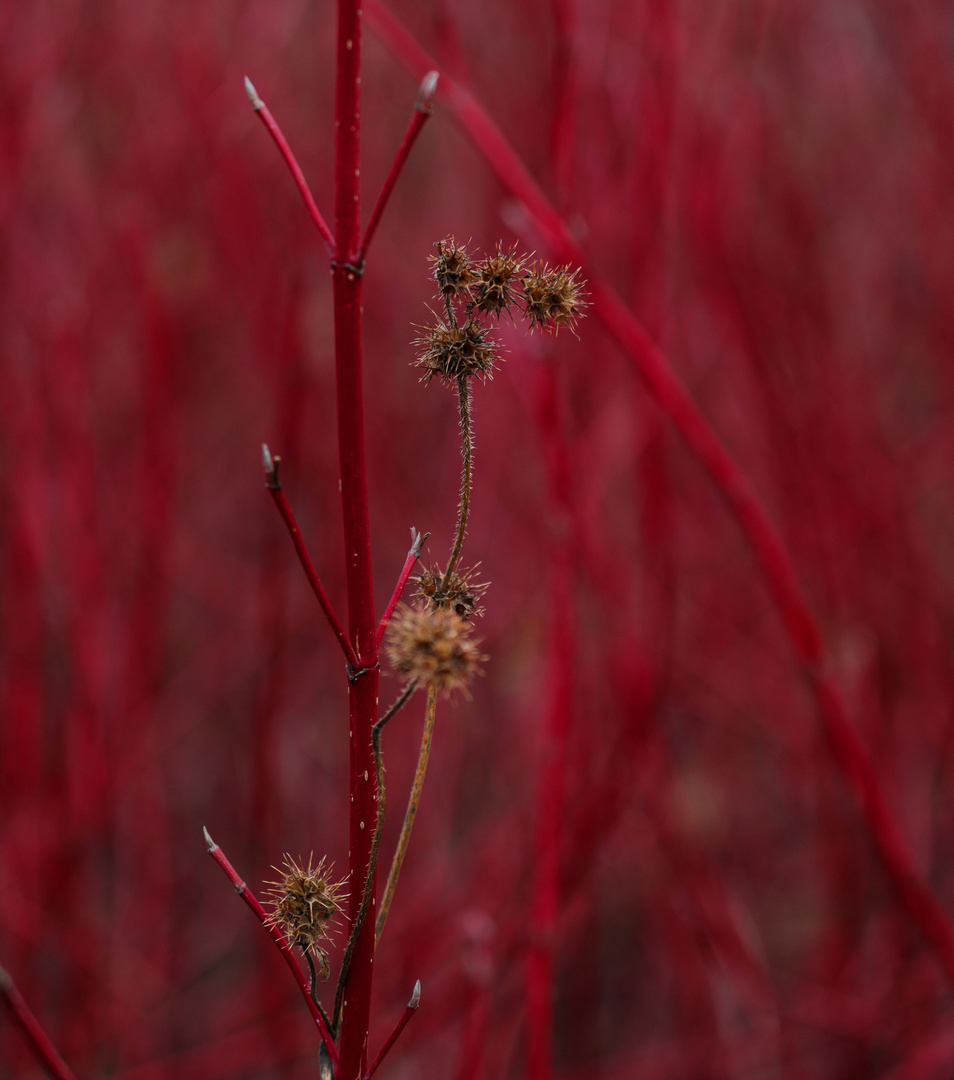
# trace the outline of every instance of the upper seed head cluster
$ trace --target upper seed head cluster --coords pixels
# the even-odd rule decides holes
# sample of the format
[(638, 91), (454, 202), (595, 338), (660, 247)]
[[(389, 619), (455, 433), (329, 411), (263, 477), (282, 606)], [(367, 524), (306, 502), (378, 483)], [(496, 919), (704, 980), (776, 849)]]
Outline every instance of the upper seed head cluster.
[(437, 376), (450, 382), (475, 376), (484, 379), (490, 377), (499, 358), (499, 345), (480, 320), (499, 319), (504, 310), (513, 316), (515, 310), (527, 320), (531, 330), (538, 327), (556, 332), (565, 325), (572, 333), (585, 305), (584, 284), (569, 267), (551, 268), (539, 261), (528, 269), (526, 257), (518, 255), (515, 247), (505, 251), (499, 245), (494, 253), (479, 260), (472, 259), (465, 246), (450, 237), (435, 243), (436, 254), (431, 257), (432, 271), (447, 318), (436, 317), (432, 325), (424, 327), (416, 342), (418, 353), (417, 364), (423, 368), (426, 382)]

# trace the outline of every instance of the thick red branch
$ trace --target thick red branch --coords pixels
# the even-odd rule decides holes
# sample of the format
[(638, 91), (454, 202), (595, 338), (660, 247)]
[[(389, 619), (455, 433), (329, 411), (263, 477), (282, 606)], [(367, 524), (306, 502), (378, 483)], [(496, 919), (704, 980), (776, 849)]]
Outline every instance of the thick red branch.
[[(377, 716), (378, 679), (366, 471), (363, 401), (361, 311), (361, 269), (359, 263), (360, 195), (360, 88), (361, 16), (358, 0), (338, 0), (335, 113), (336, 249), (333, 270), (338, 435), (350, 640), (357, 656), (357, 665), (351, 676), (349, 699), (349, 919), (354, 926), (361, 908), (376, 823), (376, 785), (371, 736)], [(341, 1064), (338, 1080), (360, 1080), (366, 1069), (374, 952), (374, 918), (366, 918), (356, 938), (344, 992), (340, 1034)]]

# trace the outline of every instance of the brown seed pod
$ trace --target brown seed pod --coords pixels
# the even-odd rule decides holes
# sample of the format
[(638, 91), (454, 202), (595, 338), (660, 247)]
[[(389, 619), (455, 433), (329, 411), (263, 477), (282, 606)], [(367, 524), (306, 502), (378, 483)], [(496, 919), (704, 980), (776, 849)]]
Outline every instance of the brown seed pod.
[(558, 332), (561, 326), (565, 326), (575, 333), (575, 324), (581, 316), (585, 301), (582, 282), (577, 280), (578, 271), (571, 272), (569, 266), (552, 270), (544, 263), (537, 263), (524, 278), (524, 310), (531, 323), (531, 329), (540, 326)]
[(477, 277), (478, 281), (475, 292), (475, 304), (476, 308), (498, 318), (503, 310), (509, 310), (516, 297), (513, 288), (514, 281), (519, 281), (522, 270), (522, 262), (516, 255), (515, 246), (505, 253), (498, 247), (495, 254), (486, 258), (477, 268)]
[(466, 686), (484, 658), (479, 652), (478, 641), (473, 639), (473, 626), (450, 608), (435, 607), (430, 604), (419, 604), (414, 606), (400, 605), (395, 611), (387, 631), (387, 652), (395, 672), (426, 685), (433, 684), (445, 694)]
[(268, 918), (269, 923), (281, 927), (290, 941), (305, 951), (310, 951), (318, 958), (323, 979), (328, 977), (328, 956), (319, 944), (320, 940), (329, 938), (334, 917), (341, 912), (344, 881), (332, 882), (331, 878), (333, 867), (327, 866), (323, 857), (314, 868), (310, 856), (306, 867), (286, 853), (282, 868), (274, 867), (282, 876), (280, 880), (270, 883), (269, 893), (273, 909)]
[(460, 571), (452, 571), (447, 582), (442, 586), (444, 576), (438, 567), (427, 567), (416, 577), (417, 591), (415, 595), (420, 599), (429, 601), (432, 605), (454, 610), (464, 620), (484, 614), (484, 609), (478, 605), (481, 598), (488, 587), (489, 583), (477, 581), (475, 577), (479, 564)]
[(461, 326), (448, 326), (439, 318), (434, 326), (424, 328), (424, 332), (415, 343), (421, 351), (416, 362), (425, 372), (422, 378), (429, 382), (435, 375), (452, 382), (460, 376), (477, 376), (483, 379), (491, 377), (497, 355), (497, 345), (482, 326), (474, 319), (469, 319)]
[(465, 248), (457, 244), (452, 236), (434, 244), (438, 255), (431, 257), (434, 277), (438, 285), (439, 294), (442, 299), (450, 300), (462, 297), (469, 298), (475, 275), (472, 263)]

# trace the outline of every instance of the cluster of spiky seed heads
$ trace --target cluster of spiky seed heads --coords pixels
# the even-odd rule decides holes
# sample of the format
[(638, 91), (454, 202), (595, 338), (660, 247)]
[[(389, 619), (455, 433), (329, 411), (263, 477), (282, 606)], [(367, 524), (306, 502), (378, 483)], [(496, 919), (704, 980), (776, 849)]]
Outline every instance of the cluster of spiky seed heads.
[(306, 867), (286, 853), (282, 868), (276, 867), (282, 879), (272, 883), (268, 891), (271, 897), (272, 905), (269, 922), (282, 928), (290, 941), (318, 960), (321, 978), (327, 978), (329, 970), (328, 957), (320, 942), (329, 938), (334, 918), (342, 909), (344, 881), (332, 882), (333, 867), (326, 866), (324, 857), (312, 868), (310, 856)]
[(553, 269), (538, 260), (530, 266), (528, 257), (517, 254), (515, 246), (507, 250), (500, 248), (480, 261), (472, 259), (465, 247), (451, 237), (435, 243), (436, 253), (432, 258), (432, 270), (446, 314), (424, 328), (416, 343), (419, 349), (417, 364), (423, 368), (426, 382), (437, 376), (449, 381), (475, 376), (489, 378), (499, 357), (499, 345), (480, 320), (492, 318), (499, 320), (504, 310), (513, 316), (514, 310), (528, 320), (531, 331), (538, 327), (556, 332), (566, 326), (572, 333), (585, 305), (583, 286), (576, 272), (567, 267)]

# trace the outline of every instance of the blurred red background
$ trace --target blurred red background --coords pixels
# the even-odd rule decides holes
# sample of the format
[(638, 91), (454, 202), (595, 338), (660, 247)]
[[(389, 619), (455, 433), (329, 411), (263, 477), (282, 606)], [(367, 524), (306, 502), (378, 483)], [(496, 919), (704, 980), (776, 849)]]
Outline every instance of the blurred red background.
[[(752, 0), (715, 4), (659, 0), (458, 4), (393, 0), (387, 9), (495, 121), (586, 254), (585, 276), (622, 296), (734, 457), (780, 535), (821, 633), (823, 659), (807, 662), (730, 504), (608, 329), (598, 302), (573, 336), (527, 338), (504, 323), (507, 363), (475, 396), (476, 478), (466, 556), (492, 584), (480, 628), (490, 660), (469, 701), (442, 708), (418, 824), (376, 965), (373, 1047), (381, 1043), (420, 977), (424, 1004), (380, 1074), (398, 1077), (947, 1078), (954, 1074), (951, 980), (943, 943), (954, 902), (952, 870), (954, 478), (954, 15), (940, 0)], [(0, 958), (81, 1078), (315, 1077), (317, 1039), (279, 957), (205, 852), (203, 824), (256, 889), (285, 851), (347, 862), (347, 694), (339, 655), (263, 487), (260, 442), (282, 455), (284, 483), (331, 599), (343, 610), (330, 282), (325, 251), (241, 85), (248, 74), (289, 137), (326, 215), (332, 213), (333, 4), (45, 0), (0, 9)], [(555, 259), (546, 232), (442, 103), (447, 77), (372, 248), (365, 277), (366, 409), (377, 604), (384, 607), (415, 527), (432, 532), (430, 557), (444, 560), (457, 506), (459, 455), (453, 394), (418, 382), (412, 343), (433, 299), (427, 261), (435, 241), (451, 233), (480, 252), (511, 241)], [(374, 32), (382, 17), (370, 6), (363, 75), (365, 205), (370, 208), (408, 121), (420, 78)], [(389, 807), (404, 800), (420, 737), (421, 695), (386, 732)], [(884, 822), (832, 734), (819, 685), (834, 687), (883, 794)], [(886, 853), (893, 830), (941, 906), (925, 912)], [(1, 1023), (0, 1074), (38, 1075), (15, 1030)], [(552, 1062), (541, 1052), (539, 988), (552, 978)], [(552, 919), (539, 906), (554, 852), (558, 903)], [(389, 859), (400, 812), (383, 838)]]

